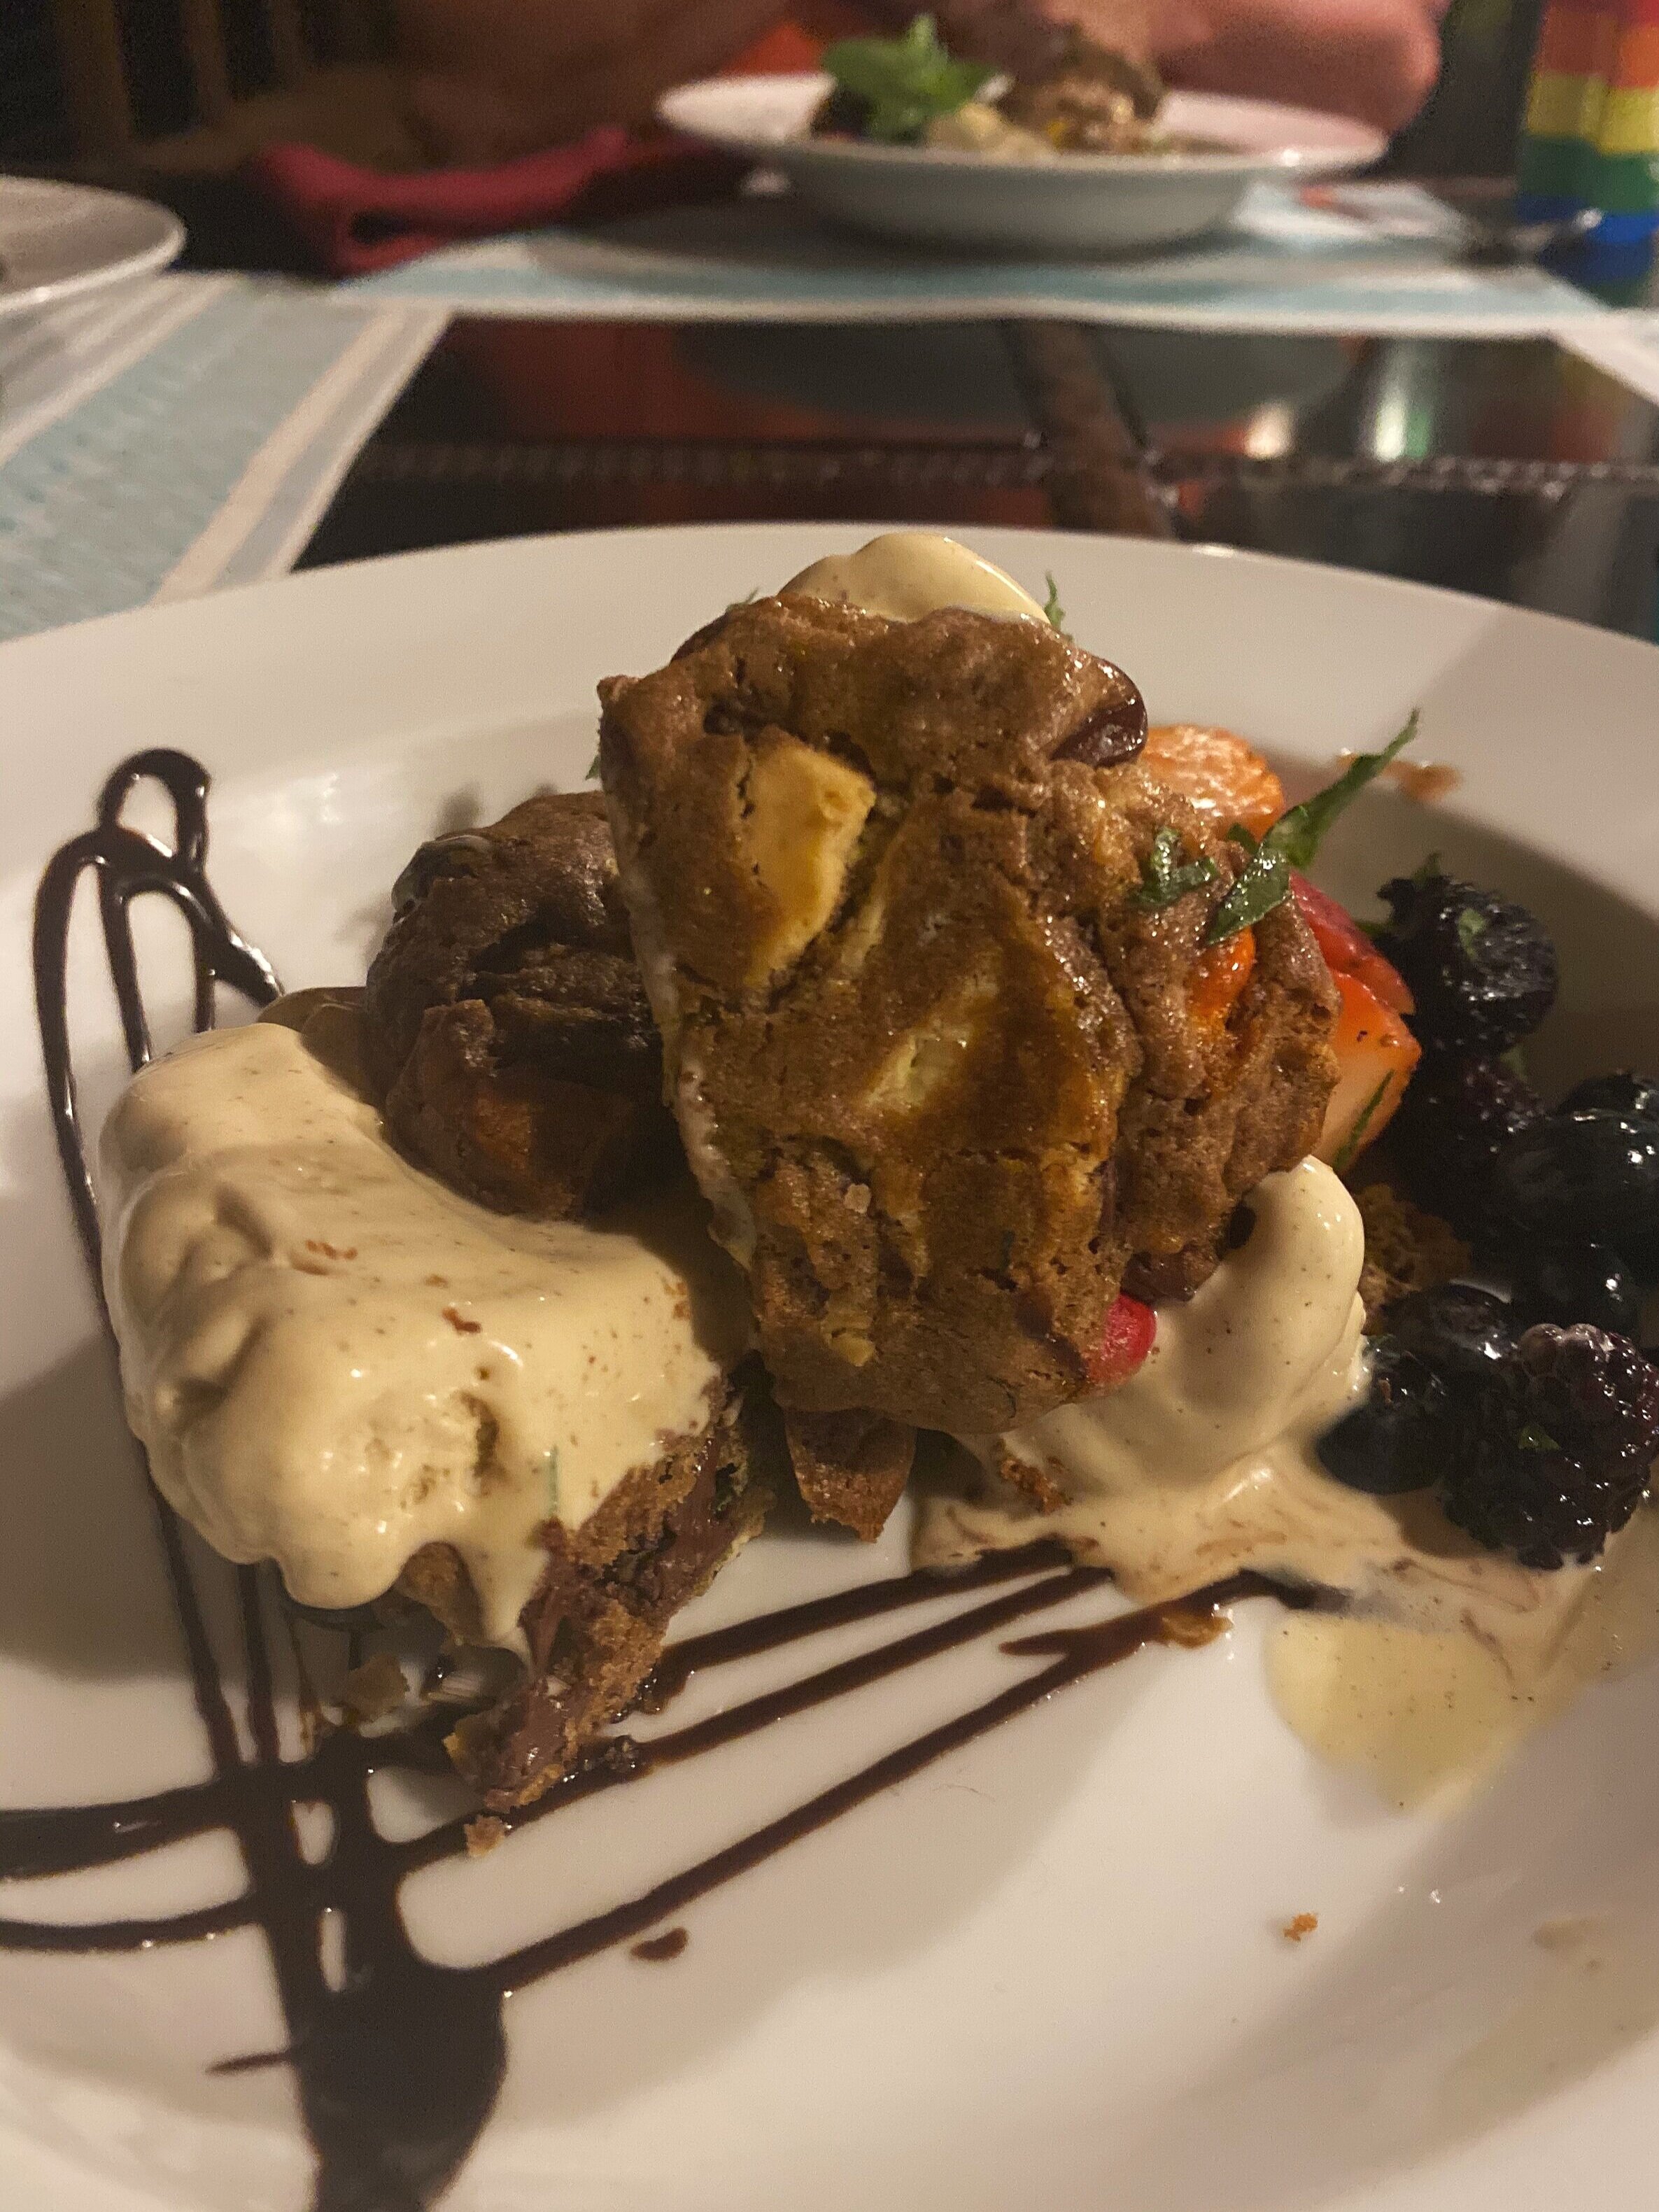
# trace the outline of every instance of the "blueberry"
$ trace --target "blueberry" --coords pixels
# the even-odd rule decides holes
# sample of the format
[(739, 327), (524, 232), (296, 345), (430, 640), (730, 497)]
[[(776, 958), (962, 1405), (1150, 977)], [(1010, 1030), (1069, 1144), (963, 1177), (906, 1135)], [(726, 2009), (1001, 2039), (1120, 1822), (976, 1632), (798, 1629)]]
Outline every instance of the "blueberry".
[(1444, 1384), (1425, 1363), (1387, 1336), (1373, 1340), (1370, 1389), (1366, 1400), (1342, 1417), (1316, 1441), (1316, 1450), (1327, 1472), (1346, 1486), (1374, 1495), (1388, 1495), (1422, 1489), (1437, 1479), (1443, 1461), (1450, 1404)]
[(1659, 1238), (1659, 1126), (1624, 1114), (1596, 1108), (1555, 1115), (1508, 1139), (1498, 1154), (1493, 1168), (1494, 1199), (1517, 1228), (1558, 1243), (1590, 1240), (1610, 1242), (1622, 1253)]
[(1407, 1294), (1389, 1307), (1385, 1318), (1388, 1337), (1451, 1384), (1487, 1376), (1513, 1352), (1518, 1332), (1509, 1304), (1492, 1292), (1458, 1282)]
[(1633, 1337), (1638, 1322), (1641, 1301), (1638, 1287), (1630, 1268), (1611, 1245), (1588, 1241), (1576, 1245), (1529, 1245), (1523, 1249), (1517, 1266), (1515, 1286), (1515, 1305), (1527, 1324), (1547, 1322), (1565, 1327), (1582, 1322), (1616, 1334)]
[(1581, 1110), (1608, 1110), (1648, 1121), (1659, 1121), (1659, 1079), (1640, 1076), (1626, 1070), (1584, 1079), (1568, 1093), (1558, 1110), (1563, 1113)]

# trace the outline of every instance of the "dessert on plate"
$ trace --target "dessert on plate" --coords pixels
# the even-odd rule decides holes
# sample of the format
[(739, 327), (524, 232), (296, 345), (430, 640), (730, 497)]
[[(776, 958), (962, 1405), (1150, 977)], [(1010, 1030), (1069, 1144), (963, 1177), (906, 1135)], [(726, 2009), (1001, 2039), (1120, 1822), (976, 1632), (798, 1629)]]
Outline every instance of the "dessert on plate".
[[(328, 1612), (412, 1602), (428, 1610), (461, 1645), (500, 1645), (521, 1662), (499, 1698), (461, 1720), (450, 1741), (454, 1762), (495, 1810), (526, 1802), (628, 1705), (659, 1655), (668, 1621), (760, 1525), (770, 1495), (753, 1451), (763, 1395), (744, 1358), (749, 1330), (740, 1279), (703, 1231), (701, 1204), (684, 1174), (663, 1181), (654, 1145), (642, 1194), (599, 1216), (576, 1212), (593, 1183), (576, 1175), (555, 1193), (535, 1148), (547, 1127), (531, 1113), (529, 1146), (508, 1152), (520, 1105), (545, 1103), (510, 1056), (491, 1075), (508, 1111), (480, 1115), (480, 1083), (439, 1087), (415, 1126), (471, 1182), (480, 1121), (490, 1133), (484, 1188), (540, 1199), (536, 1210), (494, 1211), (397, 1149), (395, 1110), (368, 1070), (376, 1051), (386, 1065), (386, 969), (411, 988), (417, 915), (453, 854), (421, 860), (366, 1005), (327, 993), (297, 994), (249, 1027), (210, 1033), (142, 1072), (111, 1114), (101, 1142), (108, 1304), (120, 1343), (127, 1411), (163, 1496), (230, 1559), (273, 1559), (295, 1601)], [(616, 1127), (609, 1040), (596, 1050), (586, 1108), (593, 1144), (572, 1143), (571, 1163), (600, 1158)], [(596, 1029), (616, 1011), (603, 972), (592, 989)], [(564, 1134), (576, 1109), (561, 1091), (552, 1110)], [(570, 930), (557, 900), (543, 924)]]
[(1389, 918), (1367, 933), (1304, 874), (1329, 823), (1412, 738), (1415, 723), (1294, 806), (1256, 748), (1231, 731), (1149, 720), (1130, 678), (1073, 642), (1020, 585), (945, 538), (902, 532), (718, 615), (660, 668), (603, 685), (599, 793), (549, 795), (421, 848), (398, 884), (393, 922), (361, 989), (297, 994), (249, 1028), (208, 1036), (140, 1073), (112, 1115), (102, 1146), (107, 1284), (131, 1419), (167, 1499), (228, 1558), (274, 1560), (294, 1601), (324, 1612), (425, 1610), (456, 1644), (495, 1647), (510, 1679), (453, 1729), (451, 1755), (495, 1811), (521, 1806), (570, 1769), (640, 1692), (676, 1613), (753, 1533), (791, 1474), (813, 1516), (873, 1538), (923, 1462), (914, 1546), (927, 1566), (1052, 1539), (1151, 1601), (1252, 1572), (1296, 1598), (1277, 1666), (1285, 1710), (1340, 1756), (1330, 1716), (1359, 1668), (1431, 1697), (1478, 1653), (1517, 1707), (1601, 1663), (1583, 1628), (1620, 1572), (1649, 1571), (1646, 1496), (1659, 1437), (1659, 1373), (1640, 1349), (1639, 1289), (1659, 1271), (1659, 1085), (1613, 1074), (1547, 1109), (1515, 1061), (1556, 993), (1554, 951), (1533, 915), (1434, 863), (1382, 889)]

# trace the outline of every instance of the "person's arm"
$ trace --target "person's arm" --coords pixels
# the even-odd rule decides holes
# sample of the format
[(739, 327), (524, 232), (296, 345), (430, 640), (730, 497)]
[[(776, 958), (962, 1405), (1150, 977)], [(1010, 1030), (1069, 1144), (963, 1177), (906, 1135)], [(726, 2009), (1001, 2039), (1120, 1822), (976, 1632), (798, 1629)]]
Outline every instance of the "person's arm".
[(646, 122), (659, 94), (675, 83), (710, 73), (788, 12), (785, 0), (395, 0), (398, 56), (407, 76), (412, 120), (436, 155), (459, 163), (491, 161), (569, 140), (601, 122)]
[[(1440, 69), (1439, 26), (1446, 0), (1149, 0), (1145, 16), (1151, 58), (1171, 84), (1202, 90), (1250, 95), (1351, 116), (1391, 132), (1416, 114), (1432, 88)], [(1058, 0), (1058, 8), (1109, 45), (1125, 21), (1125, 0)]]

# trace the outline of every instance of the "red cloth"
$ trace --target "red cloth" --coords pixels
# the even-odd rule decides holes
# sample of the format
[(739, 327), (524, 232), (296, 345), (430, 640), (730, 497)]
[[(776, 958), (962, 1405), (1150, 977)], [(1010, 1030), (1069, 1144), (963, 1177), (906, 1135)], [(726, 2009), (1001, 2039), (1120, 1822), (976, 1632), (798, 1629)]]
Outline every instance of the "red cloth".
[(484, 168), (387, 173), (362, 167), (304, 143), (277, 144), (264, 149), (249, 162), (249, 172), (331, 274), (350, 276), (385, 268), (459, 240), (534, 227), (571, 214), (705, 198), (730, 188), (741, 169), (726, 156), (671, 137), (637, 138), (620, 128), (605, 127), (573, 143)]

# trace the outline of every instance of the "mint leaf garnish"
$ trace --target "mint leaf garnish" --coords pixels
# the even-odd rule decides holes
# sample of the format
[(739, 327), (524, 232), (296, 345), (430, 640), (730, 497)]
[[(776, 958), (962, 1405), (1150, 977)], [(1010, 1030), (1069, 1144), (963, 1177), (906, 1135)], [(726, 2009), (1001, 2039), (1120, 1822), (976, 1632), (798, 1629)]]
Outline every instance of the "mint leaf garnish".
[(1045, 572), (1048, 591), (1043, 610), (1044, 616), (1051, 626), (1063, 635), (1068, 635), (1065, 611), (1060, 600), (1056, 581), (1052, 572)]
[(1206, 855), (1186, 864), (1178, 864), (1182, 833), (1168, 825), (1158, 831), (1143, 865), (1141, 886), (1133, 895), (1133, 903), (1144, 909), (1158, 909), (1213, 881), (1218, 872), (1216, 863)]
[(995, 72), (989, 65), (953, 58), (939, 41), (933, 16), (921, 14), (899, 39), (853, 38), (832, 43), (823, 58), (823, 68), (863, 110), (862, 135), (895, 144), (918, 141), (933, 118), (954, 112), (976, 94)]
[(1289, 811), (1267, 830), (1212, 918), (1206, 942), (1214, 944), (1261, 920), (1289, 896), (1291, 870), (1310, 866), (1329, 829), (1360, 792), (1378, 775), (1417, 735), (1420, 716), (1414, 709), (1404, 727), (1380, 752), (1357, 755), (1334, 783)]
[(1474, 908), (1464, 906), (1457, 914), (1455, 926), (1460, 940), (1465, 951), (1472, 951), (1478, 939), (1490, 927), (1489, 918)]
[(1390, 1078), (1385, 1075), (1379, 1082), (1359, 1112), (1332, 1163), (1333, 1171), (1340, 1176), (1351, 1166), (1362, 1145), (1367, 1130), (1387, 1092)]

